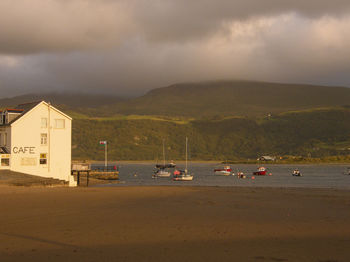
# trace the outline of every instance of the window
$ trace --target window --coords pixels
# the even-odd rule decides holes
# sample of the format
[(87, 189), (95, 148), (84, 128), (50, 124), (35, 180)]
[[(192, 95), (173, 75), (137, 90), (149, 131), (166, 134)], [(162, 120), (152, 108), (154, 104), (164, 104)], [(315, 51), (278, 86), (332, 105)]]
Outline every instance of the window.
[(8, 158), (2, 158), (1, 161), (1, 166), (9, 166), (10, 164), (10, 159)]
[(4, 137), (3, 144), (5, 146), (7, 146), (7, 133), (4, 133)]
[(66, 128), (65, 127), (65, 120), (63, 119), (55, 119), (55, 128), (62, 129)]
[(42, 133), (41, 136), (41, 145), (47, 145), (47, 133)]
[(47, 163), (47, 154), (45, 153), (41, 153), (40, 156), (40, 165), (46, 165)]
[(43, 128), (47, 128), (47, 118), (41, 118), (41, 127)]

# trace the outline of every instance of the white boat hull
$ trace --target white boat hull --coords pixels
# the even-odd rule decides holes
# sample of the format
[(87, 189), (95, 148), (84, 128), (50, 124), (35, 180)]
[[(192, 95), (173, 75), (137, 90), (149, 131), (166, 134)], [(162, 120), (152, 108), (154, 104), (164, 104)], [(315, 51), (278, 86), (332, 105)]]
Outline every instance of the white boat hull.
[(176, 181), (192, 181), (193, 180), (193, 176), (181, 176), (179, 177), (174, 177), (173, 180)]
[(227, 176), (231, 175), (231, 172), (227, 171), (222, 170), (218, 171), (214, 171), (214, 174), (217, 175)]
[(171, 176), (170, 172), (162, 171), (158, 172), (153, 175), (153, 178), (159, 178), (157, 177), (162, 178), (167, 178)]

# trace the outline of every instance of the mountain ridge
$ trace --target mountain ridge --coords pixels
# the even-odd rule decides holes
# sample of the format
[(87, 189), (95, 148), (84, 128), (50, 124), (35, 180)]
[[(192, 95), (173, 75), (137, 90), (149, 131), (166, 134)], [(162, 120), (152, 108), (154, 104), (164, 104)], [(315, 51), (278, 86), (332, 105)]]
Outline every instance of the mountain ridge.
[(116, 95), (76, 94), (59, 94), (55, 93), (39, 95), (35, 94), (30, 94), (9, 98), (0, 99), (0, 107), (13, 106), (21, 103), (41, 99), (49, 101), (63, 110), (96, 117), (105, 117), (119, 115), (150, 115), (175, 117), (214, 118), (220, 116), (260, 117), (265, 115), (297, 110), (302, 110), (323, 107), (329, 107), (350, 105), (350, 88), (345, 87), (331, 86), (274, 83), (253, 81), (215, 81), (183, 83), (152, 89), (144, 95), (134, 98), (123, 98)]
[(176, 84), (151, 90), (143, 96), (116, 104), (111, 106), (113, 112), (120, 114), (158, 115), (203, 117), (221, 115), (253, 116), (271, 113), (279, 113), (292, 110), (300, 110), (317, 107), (347, 105), (350, 100), (350, 88), (344, 87), (338, 87), (292, 84), (285, 84), (262, 82), (238, 81), (214, 81), (212, 82), (207, 82)]

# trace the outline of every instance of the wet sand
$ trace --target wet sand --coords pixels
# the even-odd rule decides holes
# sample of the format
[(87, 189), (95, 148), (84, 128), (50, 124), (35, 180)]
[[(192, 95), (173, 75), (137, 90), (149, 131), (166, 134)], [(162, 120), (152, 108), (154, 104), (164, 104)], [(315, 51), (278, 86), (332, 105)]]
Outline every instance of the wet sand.
[(345, 191), (326, 189), (306, 189), (195, 187), (150, 187), (74, 188), (17, 187), (0, 185), (0, 261), (177, 261), (272, 261), (343, 262), (350, 261), (350, 191)]
[(12, 171), (8, 170), (0, 170), (0, 185), (24, 186), (30, 187), (31, 186), (68, 186), (68, 183), (64, 181), (56, 179), (30, 175), (22, 173)]

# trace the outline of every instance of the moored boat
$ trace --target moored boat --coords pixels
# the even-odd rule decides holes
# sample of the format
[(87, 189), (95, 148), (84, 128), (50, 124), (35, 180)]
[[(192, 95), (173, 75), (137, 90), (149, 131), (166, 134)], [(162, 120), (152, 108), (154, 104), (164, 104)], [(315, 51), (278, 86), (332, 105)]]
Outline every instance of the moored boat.
[(292, 172), (292, 176), (300, 176), (298, 177), (302, 176), (302, 175), (298, 169), (296, 169)]
[(173, 173), (173, 180), (176, 181), (192, 181), (193, 179), (193, 174), (189, 174), (188, 171), (187, 167), (188, 167), (187, 161), (188, 149), (188, 139), (186, 136), (186, 159), (185, 170), (175, 170)]
[(232, 170), (230, 166), (225, 166), (222, 168), (218, 168), (214, 169), (214, 174), (217, 175), (221, 175), (228, 176), (232, 174), (233, 174)]
[(173, 163), (165, 164), (165, 153), (164, 138), (163, 140), (163, 164), (156, 164), (155, 167), (156, 171), (155, 169), (153, 176), (152, 174), (152, 178), (164, 178), (169, 177), (171, 176), (171, 172), (170, 172), (166, 169), (171, 168), (175, 168), (176, 165)]
[(238, 172), (237, 174), (237, 178), (244, 179), (246, 178), (246, 175), (242, 172)]
[(168, 171), (164, 169), (157, 169), (153, 175), (152, 176), (153, 178), (164, 177), (170, 177), (171, 173)]
[(264, 167), (259, 167), (257, 171), (252, 173), (254, 174), (253, 175), (263, 176), (267, 174), (267, 169)]
[(192, 175), (187, 172), (187, 168), (186, 170), (175, 170), (173, 174), (173, 180), (176, 181), (192, 181), (193, 179), (193, 175)]
[(347, 172), (342, 173), (345, 175), (350, 175), (350, 167), (348, 167), (346, 171)]

